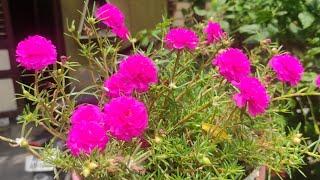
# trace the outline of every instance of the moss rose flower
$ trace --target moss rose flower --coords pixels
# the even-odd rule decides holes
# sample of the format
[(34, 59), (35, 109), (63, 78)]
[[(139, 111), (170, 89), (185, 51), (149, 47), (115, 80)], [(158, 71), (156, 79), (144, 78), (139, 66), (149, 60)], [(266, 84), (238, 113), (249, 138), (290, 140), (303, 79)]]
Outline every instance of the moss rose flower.
[[(121, 74), (126, 80), (128, 82), (133, 86), (133, 88), (139, 92), (144, 92), (148, 91), (150, 85), (158, 82), (158, 75), (157, 68), (155, 64), (152, 60), (147, 57), (140, 54), (135, 54), (137, 55), (133, 55), (129, 56), (124, 60), (120, 63), (119, 74)], [(126, 87), (129, 85), (122, 85)], [(129, 86), (128, 88), (125, 89), (129, 89)]]
[(25, 68), (29, 70), (33, 70), (37, 71), (41, 70), (45, 68), (49, 65), (56, 63), (57, 59), (57, 53), (56, 48), (52, 43), (51, 41), (41, 36), (37, 35), (33, 36), (30, 36), (18, 43), (18, 45), (16, 51), (16, 61), (22, 65)]
[(251, 77), (245, 77), (240, 80), (240, 82), (233, 82), (234, 85), (238, 88), (240, 92), (235, 94), (233, 98), (237, 106), (241, 108), (247, 106), (248, 110), (248, 112), (251, 116), (255, 116), (264, 113), (268, 107), (269, 106), (270, 98), (265, 88), (257, 78)]
[(230, 48), (223, 51), (217, 55), (215, 59), (213, 59), (212, 64), (218, 67), (219, 73), (226, 78), (229, 82), (235, 81), (239, 81), (241, 78), (246, 77), (250, 75), (250, 62), (248, 58), (240, 49), (234, 48)]
[(318, 88), (320, 88), (320, 76), (319, 74), (316, 78), (315, 83)]
[(169, 49), (176, 49), (180, 50), (185, 49), (194, 50), (197, 46), (199, 42), (199, 40), (197, 34), (193, 31), (186, 28), (174, 28), (170, 30), (169, 30), (164, 39), (164, 40), (166, 44)]
[(108, 96), (112, 98), (122, 96), (129, 96), (132, 94), (133, 90), (133, 84), (131, 84), (127, 78), (126, 80), (126, 77), (120, 73), (115, 73), (117, 74), (113, 74), (110, 78), (106, 79), (104, 83), (104, 87), (106, 91)]
[(103, 113), (98, 106), (90, 104), (84, 104), (77, 106), (75, 110), (73, 112), (70, 119), (72, 125), (77, 124), (78, 124), (84, 121), (87, 122), (92, 122), (100, 124), (102, 126), (104, 126), (104, 115)]
[(125, 17), (121, 10), (117, 7), (114, 5), (110, 3), (107, 3), (102, 6), (98, 8), (95, 14), (95, 16), (111, 29), (113, 33), (122, 39), (128, 39), (129, 33), (129, 32), (125, 24)]
[(100, 151), (104, 150), (108, 141), (108, 137), (104, 128), (99, 124), (98, 123), (81, 121), (81, 122), (72, 125), (70, 128), (68, 135), (66, 144), (68, 148), (71, 151), (72, 155), (77, 156), (82, 153), (87, 154), (91, 154), (91, 152), (96, 149)]
[(280, 55), (276, 55), (272, 57), (269, 63), (271, 67), (276, 73), (277, 77), (280, 81), (289, 83), (291, 86), (295, 86), (298, 84), (302, 77), (304, 70), (302, 65), (299, 59), (289, 54), (282, 54)]
[(104, 109), (105, 115), (105, 119), (108, 129), (112, 136), (120, 140), (128, 141), (132, 141), (132, 138), (141, 136), (144, 131), (148, 125), (148, 114), (145, 105), (141, 102), (131, 97), (122, 96), (117, 98), (112, 99), (109, 103), (105, 105)]
[(204, 30), (205, 36), (206, 34), (206, 39), (208, 44), (215, 43), (219, 41), (223, 38), (224, 34), (224, 32), (219, 23), (211, 21), (210, 20)]

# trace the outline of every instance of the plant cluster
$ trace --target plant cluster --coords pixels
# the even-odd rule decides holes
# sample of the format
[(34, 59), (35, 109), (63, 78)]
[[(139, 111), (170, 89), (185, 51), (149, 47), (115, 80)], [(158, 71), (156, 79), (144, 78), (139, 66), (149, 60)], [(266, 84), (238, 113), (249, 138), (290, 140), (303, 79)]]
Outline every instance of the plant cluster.
[[(88, 60), (93, 85), (79, 91), (72, 90), (72, 84), (78, 80), (67, 75), (71, 71), (75, 71), (80, 64), (71, 58), (61, 57), (59, 61), (51, 61), (56, 54), (55, 48), (49, 40), (39, 36), (31, 36), (19, 43), (17, 50), (17, 61), (34, 76), (34, 83), (30, 86), (20, 83), (24, 92), (18, 96), (31, 101), (31, 107), (27, 106), (20, 118), (22, 129), (21, 137), (16, 140), (0, 137), (3, 140), (27, 149), (36, 156), (63, 171), (73, 171), (83, 178), (94, 179), (120, 178), (125, 179), (139, 178), (144, 179), (206, 179), (210, 178), (231, 179), (244, 178), (254, 169), (260, 166), (267, 166), (270, 178), (273, 174), (289, 173), (295, 169), (299, 170), (304, 163), (303, 156), (308, 155), (318, 159), (320, 155), (315, 152), (318, 146), (318, 141), (308, 145), (297, 129), (288, 129), (282, 113), (289, 113), (292, 97), (301, 96), (320, 95), (317, 83), (311, 83), (304, 87), (296, 86), (302, 79), (304, 69), (298, 58), (287, 52), (283, 52), (277, 44), (265, 41), (257, 48), (247, 52), (231, 47), (233, 39), (227, 35), (218, 23), (211, 21), (188, 28), (180, 27), (170, 27), (170, 21), (166, 19), (153, 31), (145, 44), (140, 44), (126, 30), (123, 13), (115, 6), (107, 3), (88, 15), (85, 22), (88, 41), (82, 42), (72, 23), (69, 28), (68, 36), (72, 38), (79, 44), (80, 54)], [(42, 127), (53, 135), (52, 140), (44, 147), (35, 147), (29, 144), (28, 136), (32, 129), (27, 129), (29, 124)], [(97, 104), (76, 104), (80, 96), (86, 94), (97, 99)], [(120, 48), (124, 41), (132, 43), (132, 52), (128, 55), (119, 54)], [(111, 31), (116, 38), (101, 36), (99, 31)], [(65, 142), (63, 148), (56, 148), (53, 143), (58, 140)], [(290, 64), (282, 63), (289, 60)]]
[[(238, 1), (224, 0), (215, 0), (213, 1), (198, 1), (194, 3), (194, 11), (197, 16), (206, 17), (213, 17), (222, 23), (222, 25), (235, 35), (237, 43), (249, 46), (254, 44), (256, 45), (262, 40), (269, 38), (281, 43), (287, 49), (293, 51), (302, 58), (306, 67), (315, 70), (319, 70), (313, 67), (319, 67), (320, 65), (316, 59), (318, 59), (320, 51), (319, 26), (319, 19), (320, 3), (316, 0), (263, 0), (253, 0), (248, 1), (242, 0)], [(203, 4), (206, 2), (210, 3), (209, 11), (207, 11), (197, 4)]]

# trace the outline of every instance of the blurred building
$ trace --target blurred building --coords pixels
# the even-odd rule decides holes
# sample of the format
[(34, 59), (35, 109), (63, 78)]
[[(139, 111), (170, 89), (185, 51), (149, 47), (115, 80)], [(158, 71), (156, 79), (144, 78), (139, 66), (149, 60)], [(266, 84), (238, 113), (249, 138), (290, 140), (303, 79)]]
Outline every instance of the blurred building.
[[(39, 34), (48, 38), (56, 45), (59, 55), (68, 55), (77, 56), (77, 45), (63, 34), (67, 28), (67, 21), (76, 20), (78, 23), (81, 18), (79, 11), (83, 10), (84, 2), (77, 0), (0, 0), (0, 101), (0, 126), (2, 121), (10, 118), (13, 119), (17, 116), (23, 107), (24, 102), (15, 100), (15, 93), (20, 93), (20, 88), (15, 81), (21, 81), (28, 84), (33, 80), (20, 75), (22, 70), (18, 68), (15, 59), (15, 48), (18, 42), (30, 35)], [(167, 0), (111, 0), (110, 2), (114, 3), (125, 13), (128, 27), (133, 34), (140, 30), (154, 27), (155, 24), (161, 21), (162, 17), (166, 10), (167, 6)], [(96, 0), (96, 3), (104, 3), (104, 0)]]

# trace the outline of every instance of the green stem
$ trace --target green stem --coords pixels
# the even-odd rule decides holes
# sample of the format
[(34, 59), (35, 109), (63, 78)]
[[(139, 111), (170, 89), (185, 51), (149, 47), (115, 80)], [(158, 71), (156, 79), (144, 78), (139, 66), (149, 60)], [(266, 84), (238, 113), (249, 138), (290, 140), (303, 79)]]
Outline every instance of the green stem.
[(186, 122), (195, 115), (200, 112), (201, 112), (210, 106), (212, 102), (210, 101), (206, 103), (197, 109), (196, 109), (189, 114), (187, 115), (176, 123), (171, 129), (172, 130), (169, 130), (167, 134), (169, 134), (173, 131), (180, 125)]
[(272, 101), (282, 100), (285, 99), (293, 97), (302, 96), (320, 96), (320, 93), (313, 92), (311, 93), (296, 93), (285, 95), (278, 97), (272, 99)]
[(56, 131), (52, 128), (47, 127), (44, 123), (40, 122), (39, 124), (47, 131), (53, 135), (54, 136), (63, 140), (66, 140), (66, 138), (58, 132)]
[(16, 141), (9, 138), (8, 138), (1, 136), (0, 135), (0, 140), (3, 141), (13, 144), (16, 144)]
[(37, 99), (39, 97), (37, 97), (39, 93), (39, 87), (38, 82), (39, 84), (39, 79), (38, 75), (39, 75), (38, 71), (35, 71), (34, 78), (35, 78), (34, 82), (35, 80), (34, 85), (34, 95)]
[[(35, 147), (28, 144), (26, 148), (30, 151), (30, 153), (38, 158), (38, 159), (42, 159), (40, 155), (37, 151), (34, 150), (34, 148), (38, 148), (39, 147)], [(0, 140), (3, 141), (7, 142), (8, 143), (18, 145), (17, 143), (18, 142), (14, 140), (6, 137), (0, 136)], [(16, 145), (15, 147), (17, 147)]]
[(310, 98), (311, 97), (307, 97), (308, 102), (309, 104), (312, 117), (314, 128), (317, 135), (319, 135), (320, 133), (320, 131), (316, 120), (316, 116), (315, 116), (312, 102)]
[(178, 50), (177, 56), (175, 60), (173, 69), (170, 79), (170, 83), (173, 84), (174, 84), (176, 70), (179, 62), (178, 62), (180, 58), (180, 54), (181, 55), (179, 51)]

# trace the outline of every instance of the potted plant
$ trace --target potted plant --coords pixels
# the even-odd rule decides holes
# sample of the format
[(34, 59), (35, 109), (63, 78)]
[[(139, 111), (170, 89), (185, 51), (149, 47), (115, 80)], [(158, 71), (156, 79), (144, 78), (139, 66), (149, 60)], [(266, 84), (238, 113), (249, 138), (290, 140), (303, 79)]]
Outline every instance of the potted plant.
[[(4, 141), (25, 148), (37, 157), (63, 171), (74, 172), (79, 178), (96, 179), (122, 178), (127, 179), (138, 178), (175, 179), (190, 178), (201, 179), (214, 178), (233, 179), (246, 178), (256, 167), (265, 166), (270, 174), (286, 171), (290, 175), (291, 170), (298, 169), (304, 164), (303, 157), (307, 155), (320, 158), (312, 149), (317, 148), (318, 141), (308, 146), (297, 129), (287, 129), (282, 114), (287, 112), (292, 97), (301, 96), (320, 95), (315, 83), (305, 87), (296, 87), (303, 75), (304, 70), (298, 58), (288, 52), (283, 52), (280, 46), (265, 39), (260, 46), (248, 52), (231, 46), (233, 40), (216, 22), (210, 21), (198, 24), (191, 28), (179, 27), (170, 27), (170, 20), (165, 19), (152, 31), (133, 37), (126, 27), (125, 18), (120, 9), (109, 2), (86, 16), (85, 23), (87, 27), (88, 42), (79, 41), (79, 34), (71, 23), (67, 34), (78, 43), (81, 55), (87, 58), (91, 73), (89, 75), (93, 84), (80, 91), (66, 90), (78, 79), (68, 76), (70, 71), (76, 71), (79, 64), (76, 59), (63, 57), (58, 60), (54, 45), (47, 39), (39, 35), (31, 36), (20, 42), (17, 48), (17, 60), (34, 78), (34, 83), (30, 86), (20, 83), (24, 93), (17, 97), (29, 99), (33, 108), (27, 105), (19, 120), (22, 125), (22, 136), (16, 140), (0, 137)], [(52, 134), (52, 140), (43, 147), (34, 147), (28, 142), (29, 124), (42, 127)], [(96, 104), (77, 104), (78, 99), (82, 94), (90, 95), (96, 99)], [(118, 54), (123, 40), (132, 43), (132, 51), (128, 54)], [(110, 31), (116, 38), (99, 36), (98, 30)], [(63, 140), (63, 148), (53, 148), (55, 140)], [(47, 78), (52, 78), (53, 82), (47, 83)]]

